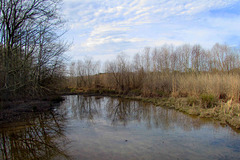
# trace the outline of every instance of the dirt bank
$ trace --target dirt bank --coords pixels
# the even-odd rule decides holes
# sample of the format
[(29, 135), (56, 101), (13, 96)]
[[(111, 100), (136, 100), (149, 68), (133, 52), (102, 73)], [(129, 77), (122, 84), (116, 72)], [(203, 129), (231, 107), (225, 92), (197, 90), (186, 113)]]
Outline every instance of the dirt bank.
[[(77, 94), (89, 96), (103, 96), (118, 97), (130, 99), (135, 100), (140, 100), (142, 101), (151, 103), (157, 106), (160, 106), (178, 110), (185, 113), (205, 118), (211, 118), (217, 120), (219, 120), (221, 124), (225, 125), (229, 125), (233, 128), (239, 130), (240, 130), (240, 104), (237, 102), (233, 102), (231, 99), (227, 101), (218, 100), (213, 98), (210, 96), (206, 95), (202, 95), (202, 97), (170, 97), (172, 96), (166, 97), (146, 97), (139, 95), (141, 94), (136, 95), (132, 94), (118, 94), (112, 91), (107, 91), (107, 90), (104, 92), (96, 90), (76, 90), (75, 89), (74, 94)], [(73, 94), (73, 92), (70, 92), (70, 94)]]
[(39, 113), (51, 110), (52, 109), (59, 104), (60, 101), (65, 100), (61, 97), (57, 96), (50, 96), (52, 97), (41, 98), (28, 100), (24, 100), (6, 101), (1, 101), (0, 104), (0, 124), (3, 124), (15, 121), (23, 120), (31, 116), (37, 115)]

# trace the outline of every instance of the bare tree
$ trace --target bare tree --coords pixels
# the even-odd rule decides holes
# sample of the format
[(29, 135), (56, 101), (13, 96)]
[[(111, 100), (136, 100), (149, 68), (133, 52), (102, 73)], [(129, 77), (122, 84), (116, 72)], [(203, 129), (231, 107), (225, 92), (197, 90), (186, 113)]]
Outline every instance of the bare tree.
[(100, 70), (100, 64), (97, 60), (96, 62), (91, 59), (93, 58), (87, 57), (86, 56), (84, 60), (79, 60), (77, 64), (77, 70), (76, 68), (77, 76), (77, 87), (83, 87), (85, 86), (90, 87), (94, 85), (96, 81), (96, 76), (94, 78), (94, 74), (95, 75), (99, 74)]
[(63, 23), (58, 13), (60, 0), (1, 0), (0, 11), (0, 19), (1, 23), (0, 28), (0, 43), (2, 46), (0, 60), (2, 64), (1, 69), (1, 75), (3, 78), (3, 82), (0, 87), (1, 91), (7, 94), (17, 94), (18, 92), (22, 92), (27, 89), (27, 93), (34, 94), (39, 93), (43, 88), (48, 89), (43, 86), (49, 84), (49, 79), (61, 71), (62, 63), (62, 54), (66, 51), (67, 45), (62, 41), (60, 41), (61, 34), (57, 34), (56, 31), (60, 29)]
[(214, 62), (217, 69), (223, 71), (227, 71), (227, 62), (228, 62), (230, 61), (226, 60), (228, 58), (230, 49), (227, 45), (221, 45), (217, 43), (213, 46), (212, 51), (213, 56), (214, 54)]
[(122, 53), (120, 54), (119, 54), (115, 60), (116, 61), (108, 62), (107, 61), (106, 68), (107, 66), (106, 71), (109, 75), (111, 80), (112, 79), (113, 80), (115, 89), (116, 89), (120, 92), (124, 92), (129, 90), (130, 88), (130, 71), (129, 67), (130, 67), (126, 58), (124, 54)]

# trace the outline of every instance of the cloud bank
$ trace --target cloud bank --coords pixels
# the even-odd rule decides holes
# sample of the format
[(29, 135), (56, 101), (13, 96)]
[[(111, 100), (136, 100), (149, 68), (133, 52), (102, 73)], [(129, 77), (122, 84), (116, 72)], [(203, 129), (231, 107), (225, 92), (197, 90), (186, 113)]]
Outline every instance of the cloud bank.
[(62, 9), (65, 17), (68, 20), (69, 30), (65, 37), (74, 43), (68, 53), (74, 59), (78, 59), (85, 55), (95, 57), (102, 60), (107, 59), (120, 52), (125, 52), (126, 54), (135, 53), (147, 46), (155, 47), (167, 43), (178, 44), (188, 43), (193, 44), (197, 43), (210, 48), (215, 42), (226, 43), (230, 45), (239, 45), (240, 39), (240, 14), (239, 10), (240, 4), (240, 0), (180, 0), (124, 0), (120, 1), (104, 0), (64, 0)]

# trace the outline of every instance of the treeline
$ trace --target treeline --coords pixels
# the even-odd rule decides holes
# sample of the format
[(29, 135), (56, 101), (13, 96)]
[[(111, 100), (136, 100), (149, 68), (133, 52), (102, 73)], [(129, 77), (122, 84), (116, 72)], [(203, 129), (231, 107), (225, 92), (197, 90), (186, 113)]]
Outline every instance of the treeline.
[(7, 99), (10, 97), (33, 96), (45, 94), (46, 92), (50, 92), (53, 88), (53, 84), (57, 83), (58, 79), (62, 77), (63, 63), (63, 54), (66, 50), (67, 44), (61, 40), (61, 31), (64, 23), (62, 20), (58, 11), (60, 6), (60, 0), (1, 0), (0, 11), (0, 90), (0, 98)]
[(170, 96), (181, 97), (194, 96), (198, 97), (203, 94), (209, 94), (221, 99), (232, 99), (239, 102), (240, 84), (240, 64), (239, 49), (216, 43), (211, 49), (205, 49), (199, 45), (190, 45), (186, 44), (181, 46), (165, 45), (154, 48), (145, 48), (142, 52), (137, 54), (132, 59), (123, 54), (118, 55), (115, 60), (107, 61), (102, 67), (103, 73), (100, 73), (101, 69), (99, 62), (94, 61), (90, 58), (73, 63), (70, 68), (70, 76), (68, 85), (72, 88), (80, 89), (86, 88), (96, 89), (102, 92), (109, 90), (110, 91), (125, 94), (139, 95), (152, 97), (159, 96)]

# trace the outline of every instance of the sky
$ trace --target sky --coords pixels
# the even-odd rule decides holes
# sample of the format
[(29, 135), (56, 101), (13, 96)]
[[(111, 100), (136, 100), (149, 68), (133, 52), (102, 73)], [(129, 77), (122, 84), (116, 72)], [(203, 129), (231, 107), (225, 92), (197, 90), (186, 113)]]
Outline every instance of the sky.
[(216, 43), (226, 44), (230, 46), (240, 46), (240, 0), (63, 0), (62, 13), (63, 17), (67, 20), (67, 32), (64, 38), (72, 44), (66, 54), (70, 57), (72, 62), (87, 56), (97, 60), (104, 61), (113, 59), (117, 54), (122, 53), (130, 56), (140, 52), (146, 47), (158, 47), (164, 44), (180, 45), (185, 43), (190, 44), (199, 44), (206, 48), (210, 48)]

